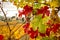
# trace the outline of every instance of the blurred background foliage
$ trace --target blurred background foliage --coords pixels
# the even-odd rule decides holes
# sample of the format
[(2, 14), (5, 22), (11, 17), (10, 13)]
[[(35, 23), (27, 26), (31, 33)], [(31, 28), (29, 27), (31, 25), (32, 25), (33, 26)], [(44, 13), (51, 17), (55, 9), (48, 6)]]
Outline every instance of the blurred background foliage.
[[(35, 10), (36, 9), (46, 5), (49, 5), (51, 8), (60, 7), (60, 0), (8, 0), (9, 1), (12, 3), (13, 3), (13, 6), (14, 4), (17, 8), (17, 10), (20, 6), (22, 8), (26, 5), (32, 6)], [(18, 40), (24, 40), (25, 37), (22, 37), (26, 35), (24, 32), (24, 31), (23, 27), (21, 27), (25, 24), (20, 23), (19, 24), (17, 20), (15, 21), (10, 21), (12, 22), (8, 21), (10, 29), (11, 29), (11, 33), (13, 33), (13, 35), (11, 36), (13, 40), (16, 40), (14, 39)], [(4, 35), (5, 39), (4, 37), (4, 40), (8, 40), (8, 39), (10, 32), (9, 28), (7, 27), (6, 22), (0, 21), (0, 34)], [(41, 40), (47, 40), (48, 39), (46, 36), (46, 39), (44, 38)], [(7, 0), (1, 0), (3, 1), (1, 2), (7, 2)], [(31, 39), (31, 37), (29, 40), (34, 40), (36, 39)], [(28, 34), (27, 37), (28, 38), (29, 38)], [(25, 39), (27, 40), (29, 39)], [(21, 38), (22, 39), (20, 39), (20, 38)], [(22, 25), (22, 26), (21, 26), (21, 25)]]

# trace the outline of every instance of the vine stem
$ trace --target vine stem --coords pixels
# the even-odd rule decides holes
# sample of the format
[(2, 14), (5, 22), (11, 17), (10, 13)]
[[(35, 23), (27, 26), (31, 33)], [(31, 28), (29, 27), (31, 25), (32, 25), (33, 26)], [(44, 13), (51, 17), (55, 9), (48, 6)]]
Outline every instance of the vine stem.
[[(3, 13), (5, 18), (6, 24), (8, 27), (10, 31), (10, 34), (8, 35), (11, 35), (11, 30), (8, 22), (7, 19), (6, 15), (2, 7), (0, 6), (1, 9)], [(9, 36), (9, 40), (11, 40), (11, 36)]]

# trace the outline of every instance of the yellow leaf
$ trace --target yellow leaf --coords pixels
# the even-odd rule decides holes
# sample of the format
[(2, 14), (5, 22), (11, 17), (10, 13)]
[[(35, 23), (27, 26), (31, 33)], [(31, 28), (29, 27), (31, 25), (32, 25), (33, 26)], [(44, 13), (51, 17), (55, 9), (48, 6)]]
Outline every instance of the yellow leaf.
[(59, 1), (55, 0), (51, 2), (50, 3), (51, 8), (59, 7), (58, 6), (58, 2)]

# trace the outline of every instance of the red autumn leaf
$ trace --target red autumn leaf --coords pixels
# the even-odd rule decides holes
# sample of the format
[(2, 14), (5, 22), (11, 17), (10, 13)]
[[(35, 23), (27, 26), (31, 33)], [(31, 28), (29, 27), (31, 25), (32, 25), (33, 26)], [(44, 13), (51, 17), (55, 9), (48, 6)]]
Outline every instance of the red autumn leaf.
[(53, 26), (52, 29), (53, 32), (56, 33), (60, 26), (60, 24), (59, 23), (51, 25)]
[(35, 38), (34, 33), (31, 33), (30, 36), (32, 39)]
[(33, 9), (34, 8), (27, 5), (23, 7), (25, 8), (21, 11), (17, 11), (19, 12), (19, 16), (25, 15), (26, 16), (30, 13), (31, 13)]
[(45, 14), (48, 16), (49, 16), (50, 12), (49, 10), (46, 10)]
[(50, 34), (51, 28), (47, 28), (46, 31), (46, 35), (49, 36)]
[(30, 23), (26, 23), (23, 27), (25, 29), (29, 28)]
[(40, 36), (45, 37), (46, 36), (45, 33), (40, 33)]
[(51, 25), (51, 21), (52, 22), (50, 19), (47, 23), (47, 24)]
[(3, 40), (4, 36), (2, 35), (0, 35), (0, 40)]
[(28, 13), (32, 12), (33, 9), (34, 8), (27, 5), (25, 7), (24, 5), (24, 10)]
[(44, 13), (43, 12), (43, 10), (41, 9), (37, 9), (37, 15)]
[(31, 27), (28, 33), (32, 39), (37, 37), (38, 35), (38, 30), (34, 31)]
[(24, 10), (21, 11), (21, 10), (18, 11), (19, 15), (18, 14), (19, 18), (21, 16), (24, 14)]
[(37, 15), (42, 14), (43, 14), (42, 19), (43, 17), (44, 19), (45, 15), (49, 16), (50, 12), (48, 9), (50, 8), (47, 6), (45, 6), (40, 9), (37, 9)]
[(45, 14), (43, 14), (42, 18), (46, 17), (45, 16)]
[(29, 29), (27, 28), (23, 30), (25, 31), (23, 32), (28, 33), (29, 31)]
[(24, 28), (24, 32), (27, 33), (28, 33), (29, 30), (28, 30), (30, 23), (26, 23), (23, 27)]
[(44, 6), (43, 9), (46, 10), (50, 8), (48, 6)]

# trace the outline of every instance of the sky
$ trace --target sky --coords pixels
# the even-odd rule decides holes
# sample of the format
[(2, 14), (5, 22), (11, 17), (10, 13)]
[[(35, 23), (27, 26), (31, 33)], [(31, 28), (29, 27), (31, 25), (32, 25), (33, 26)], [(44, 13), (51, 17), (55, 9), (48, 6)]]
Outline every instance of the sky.
[[(6, 14), (7, 17), (11, 17), (16, 15), (18, 12), (17, 7), (11, 3), (9, 2), (4, 2), (2, 3), (3, 5), (3, 9)], [(0, 8), (0, 15), (3, 16), (4, 16), (1, 10)]]

